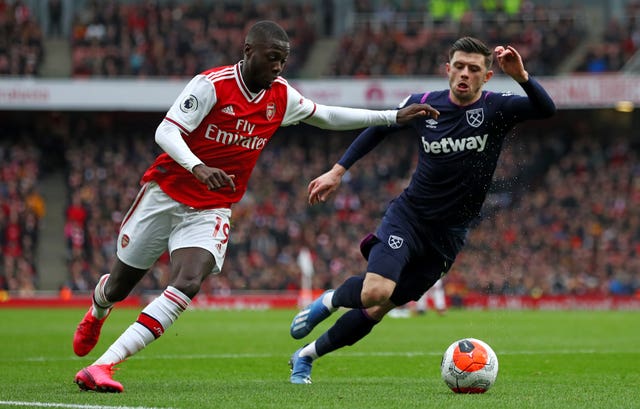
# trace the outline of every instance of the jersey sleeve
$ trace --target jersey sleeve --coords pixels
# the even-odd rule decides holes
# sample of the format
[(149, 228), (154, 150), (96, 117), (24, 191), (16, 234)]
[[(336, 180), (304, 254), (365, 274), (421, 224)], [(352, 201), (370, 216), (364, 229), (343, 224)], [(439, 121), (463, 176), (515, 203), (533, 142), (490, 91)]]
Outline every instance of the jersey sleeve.
[(544, 88), (531, 76), (528, 81), (520, 84), (525, 92), (527, 96), (520, 96), (508, 94), (503, 94), (499, 97), (502, 98), (502, 110), (506, 113), (514, 116), (520, 121), (530, 119), (540, 119), (552, 116), (556, 111), (555, 104)]
[(285, 114), (281, 126), (286, 126), (298, 124), (301, 121), (313, 115), (316, 109), (316, 104), (303, 96), (294, 88), (287, 83), (287, 105)]
[(197, 75), (187, 84), (166, 114), (165, 119), (177, 125), (183, 132), (188, 133), (194, 130), (211, 110), (215, 104), (217, 99), (215, 89), (212, 83), (203, 75)]

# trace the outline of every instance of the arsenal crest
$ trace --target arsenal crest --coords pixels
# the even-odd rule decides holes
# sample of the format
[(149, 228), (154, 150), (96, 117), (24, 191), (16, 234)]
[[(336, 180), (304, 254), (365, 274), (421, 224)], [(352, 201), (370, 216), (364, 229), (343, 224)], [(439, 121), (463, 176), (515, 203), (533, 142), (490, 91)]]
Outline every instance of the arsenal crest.
[(393, 249), (399, 249), (402, 245), (404, 240), (400, 236), (390, 235), (388, 239), (388, 245)]
[(123, 248), (127, 247), (130, 241), (130, 240), (129, 236), (125, 234), (125, 235), (122, 236), (121, 243), (121, 247)]
[(268, 121), (272, 120), (275, 115), (276, 111), (276, 107), (275, 103), (270, 103), (267, 105), (266, 112), (266, 117)]
[(478, 127), (483, 123), (484, 117), (484, 113), (483, 108), (477, 108), (479, 109), (474, 109), (466, 111), (466, 118), (469, 125), (477, 128)]

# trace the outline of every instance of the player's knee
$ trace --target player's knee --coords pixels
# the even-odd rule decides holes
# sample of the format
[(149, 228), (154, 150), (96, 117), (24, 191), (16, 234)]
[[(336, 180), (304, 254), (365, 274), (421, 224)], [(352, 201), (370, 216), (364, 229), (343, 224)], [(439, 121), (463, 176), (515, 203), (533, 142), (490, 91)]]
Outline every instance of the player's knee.
[(396, 283), (393, 281), (380, 275), (372, 273), (368, 273), (365, 278), (361, 294), (362, 303), (365, 307), (369, 307), (378, 305), (382, 305), (388, 302), (395, 288)]
[(193, 298), (200, 290), (201, 284), (205, 277), (209, 275), (216, 264), (211, 253), (201, 249), (187, 248), (189, 249), (180, 249), (173, 252), (172, 257), (173, 273), (176, 278), (171, 285), (176, 288), (188, 297)]
[(147, 272), (147, 269), (139, 269), (126, 264), (118, 259), (117, 259), (104, 286), (104, 295), (109, 302), (115, 303), (124, 300)]
[(201, 283), (199, 279), (198, 280), (194, 279), (181, 279), (179, 278), (171, 285), (188, 297), (192, 298), (199, 292), (201, 287)]
[(383, 285), (364, 286), (361, 294), (363, 305), (366, 307), (381, 305), (387, 302), (392, 294), (392, 290)]

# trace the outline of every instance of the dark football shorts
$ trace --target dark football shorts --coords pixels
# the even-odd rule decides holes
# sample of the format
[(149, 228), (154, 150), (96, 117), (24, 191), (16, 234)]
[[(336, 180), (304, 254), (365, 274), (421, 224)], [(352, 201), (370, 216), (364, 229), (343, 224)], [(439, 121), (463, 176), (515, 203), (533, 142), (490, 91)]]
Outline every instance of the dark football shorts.
[(360, 248), (363, 255), (368, 261), (367, 272), (376, 273), (397, 283), (390, 301), (399, 306), (411, 301), (416, 301), (440, 278), (449, 271), (455, 258), (464, 245), (467, 229), (446, 227), (433, 224), (424, 224), (418, 225), (410, 222), (412, 218), (396, 206), (392, 205), (385, 215), (375, 234), (369, 234), (361, 243)]

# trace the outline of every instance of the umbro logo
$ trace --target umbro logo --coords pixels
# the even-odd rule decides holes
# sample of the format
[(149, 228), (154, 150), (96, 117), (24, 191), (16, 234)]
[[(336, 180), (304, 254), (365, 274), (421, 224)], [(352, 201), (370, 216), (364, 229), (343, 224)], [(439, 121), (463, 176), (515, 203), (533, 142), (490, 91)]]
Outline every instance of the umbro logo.
[(433, 119), (434, 118), (430, 118), (426, 120), (425, 121), (425, 126), (428, 128), (436, 128), (437, 124), (438, 124), (437, 120)]
[(224, 107), (221, 111), (229, 115), (235, 116), (235, 113), (232, 106), (231, 105)]

